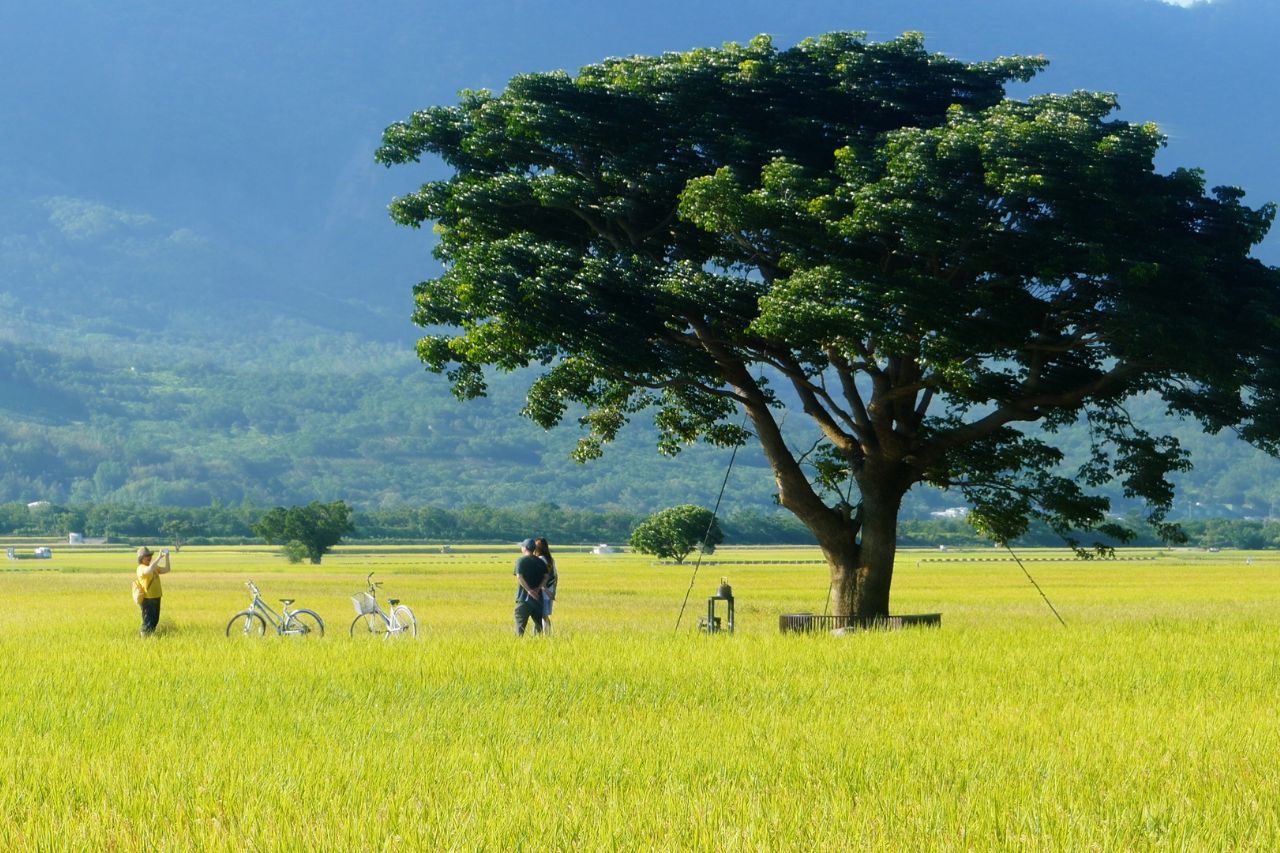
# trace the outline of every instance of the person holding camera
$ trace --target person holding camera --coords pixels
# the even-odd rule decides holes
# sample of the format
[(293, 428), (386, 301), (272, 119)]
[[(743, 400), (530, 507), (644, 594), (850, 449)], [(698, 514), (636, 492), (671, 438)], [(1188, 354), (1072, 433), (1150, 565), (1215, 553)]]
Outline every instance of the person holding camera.
[(150, 636), (155, 630), (158, 624), (161, 606), (162, 584), (159, 576), (170, 572), (169, 549), (163, 548), (159, 560), (154, 560), (154, 553), (144, 545), (137, 550), (138, 563), (136, 571), (137, 584), (143, 589), (143, 597), (139, 604), (141, 611), (141, 633), (143, 637)]

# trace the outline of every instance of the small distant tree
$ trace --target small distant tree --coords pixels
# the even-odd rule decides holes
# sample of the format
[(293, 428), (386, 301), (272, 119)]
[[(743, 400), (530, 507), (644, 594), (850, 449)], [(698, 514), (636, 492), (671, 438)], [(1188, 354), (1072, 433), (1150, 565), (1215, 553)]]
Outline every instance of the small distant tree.
[(189, 539), (193, 532), (194, 526), (190, 519), (174, 518), (164, 521), (160, 526), (160, 532), (170, 540), (175, 551), (180, 551), (185, 541)]
[(694, 505), (686, 504), (662, 510), (650, 516), (639, 524), (633, 531), (630, 538), (630, 546), (640, 553), (652, 554), (661, 558), (672, 558), (679, 564), (698, 546), (709, 554), (724, 538), (718, 522), (710, 510)]
[(312, 564), (319, 564), (324, 554), (341, 541), (342, 537), (354, 530), (350, 507), (340, 500), (325, 504), (315, 501), (306, 506), (285, 508), (277, 507), (267, 512), (252, 528), (255, 534), (261, 537), (269, 544), (280, 544), (284, 546), (282, 553), (293, 561), (290, 555), (302, 551)]

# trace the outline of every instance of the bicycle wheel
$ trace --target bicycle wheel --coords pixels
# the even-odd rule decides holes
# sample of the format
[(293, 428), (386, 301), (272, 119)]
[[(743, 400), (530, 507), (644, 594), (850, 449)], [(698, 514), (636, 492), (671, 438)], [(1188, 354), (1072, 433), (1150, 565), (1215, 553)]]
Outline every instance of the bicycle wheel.
[(259, 638), (265, 634), (265, 622), (261, 616), (254, 612), (246, 610), (236, 614), (228, 623), (225, 632), (227, 637), (234, 638), (250, 637)]
[(398, 623), (395, 629), (391, 630), (390, 634), (391, 638), (412, 638), (417, 636), (418, 628), (416, 618), (411, 610), (406, 605), (397, 605), (392, 610), (393, 621)]
[(286, 636), (312, 637), (316, 638), (324, 636), (324, 623), (316, 612), (305, 609), (300, 609), (291, 613), (281, 628), (280, 633)]
[(377, 613), (359, 614), (351, 624), (350, 631), (351, 637), (357, 639), (381, 639), (387, 636), (388, 627), (386, 621)]

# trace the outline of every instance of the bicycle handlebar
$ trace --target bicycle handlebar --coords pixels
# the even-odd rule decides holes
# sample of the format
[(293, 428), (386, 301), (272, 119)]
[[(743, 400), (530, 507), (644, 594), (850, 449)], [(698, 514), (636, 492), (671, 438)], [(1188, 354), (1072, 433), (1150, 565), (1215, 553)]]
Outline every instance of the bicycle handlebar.
[(251, 580), (246, 582), (246, 586), (256, 595), (260, 595), (260, 592), (255, 583)]

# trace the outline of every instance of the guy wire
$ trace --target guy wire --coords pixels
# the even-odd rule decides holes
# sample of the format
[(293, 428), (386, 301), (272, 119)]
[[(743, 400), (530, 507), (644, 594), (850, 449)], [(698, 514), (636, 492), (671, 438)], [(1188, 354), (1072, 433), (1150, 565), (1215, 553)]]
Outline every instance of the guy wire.
[[(732, 452), (712, 514), (709, 524), (703, 538), (704, 544), (717, 520), (718, 512), (739, 447), (735, 445)], [(693, 571), (690, 583), (680, 609), (674, 632), (678, 632), (687, 603), (695, 582), (703, 554), (703, 549), (700, 547)]]
[(1047, 605), (1064, 628), (1067, 626), (1064, 620), (1038, 584), (1025, 567), (1014, 551), (1007, 543), (1003, 543), (1006, 548), (1033, 585), (1037, 590)]

